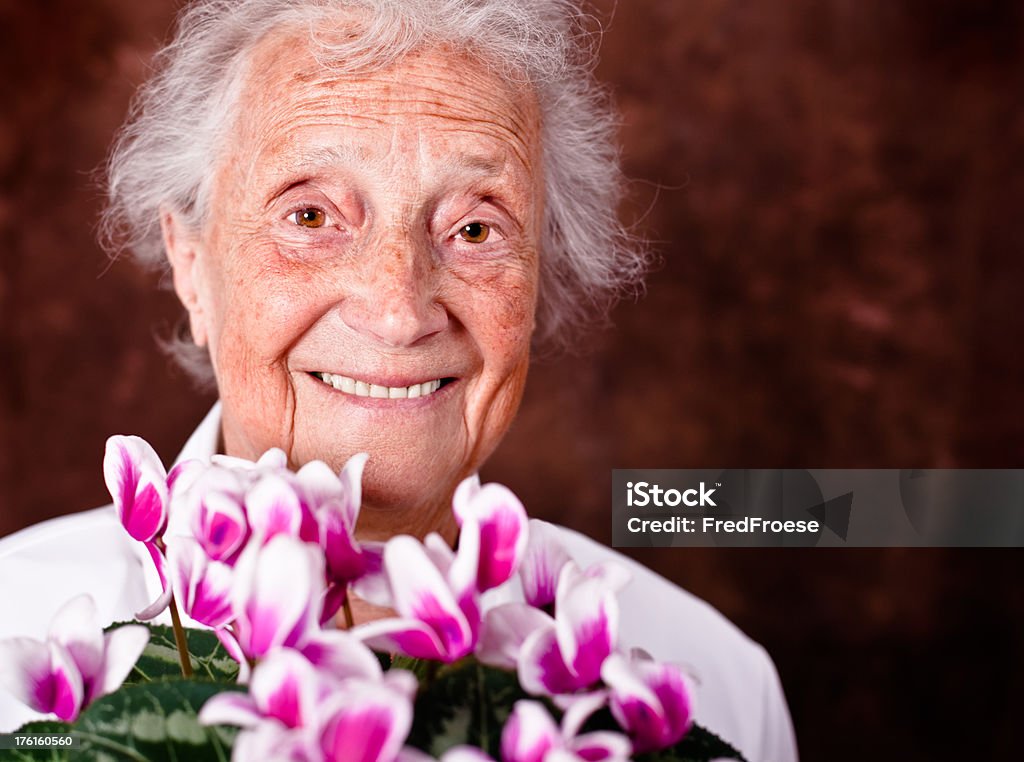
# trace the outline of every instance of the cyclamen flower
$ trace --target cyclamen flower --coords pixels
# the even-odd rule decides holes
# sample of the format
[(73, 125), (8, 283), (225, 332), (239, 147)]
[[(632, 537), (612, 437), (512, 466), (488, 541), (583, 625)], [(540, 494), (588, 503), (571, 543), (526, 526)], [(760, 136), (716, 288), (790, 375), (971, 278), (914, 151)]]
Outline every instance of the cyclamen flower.
[(531, 606), (547, 610), (554, 605), (560, 572), (572, 558), (557, 539), (557, 530), (551, 524), (533, 518), (529, 523), (529, 542), (519, 572), (525, 600)]
[(171, 594), (166, 564), (159, 542), (168, 522), (168, 508), (172, 493), (189, 482), (198, 465), (196, 461), (185, 461), (175, 466), (168, 475), (161, 461), (151, 446), (140, 437), (116, 435), (107, 440), (103, 465), (104, 479), (121, 523), (132, 538), (144, 544), (158, 572), (162, 591), (156, 600), (136, 615), (141, 620), (154, 618), (167, 607)]
[(481, 486), (477, 475), (464, 479), (453, 496), (453, 512), (459, 526), (465, 531), (478, 532), (479, 544), (476, 587), (479, 592), (484, 592), (503, 584), (515, 573), (526, 551), (528, 539), (528, 519), (524, 508), (519, 500), (508, 488), (496, 483), (491, 483)]
[(168, 543), (168, 564), (177, 601), (185, 612), (195, 621), (213, 628), (222, 627), (234, 618), (230, 597), (234, 578), (234, 570), (224, 562), (209, 558), (197, 540), (187, 537), (179, 537)]
[(62, 721), (73, 722), (82, 709), (98, 698), (118, 688), (131, 670), (149, 640), (149, 634), (144, 626), (126, 625), (104, 634), (99, 623), (94, 600), (88, 595), (81, 595), (66, 603), (52, 619), (46, 641), (23, 637), (0, 640), (0, 682), (20, 701), (36, 711), (55, 715)]
[(478, 548), (476, 536), (463, 534), (457, 556), (438, 534), (428, 536), (423, 544), (410, 536), (398, 536), (388, 541), (384, 549), (383, 562), (393, 606), (399, 617), (366, 623), (355, 628), (352, 633), (372, 647), (387, 651), (395, 651), (409, 656), (451, 663), (473, 651), (477, 639), (480, 622), (479, 595), (475, 585), (477, 570)]
[[(244, 550), (253, 545), (265, 545), (280, 535), (295, 538), (316, 548), (323, 557), (322, 571), (327, 594), (319, 596), (317, 615), (322, 623), (331, 619), (344, 601), (349, 583), (363, 574), (374, 562), (374, 552), (356, 543), (354, 532), (359, 508), (361, 475), (367, 456), (360, 453), (349, 460), (339, 477), (323, 462), (313, 461), (294, 473), (288, 471), (284, 452), (273, 448), (255, 462), (224, 456), (214, 456), (212, 465), (195, 479), (190, 489), (174, 501), (166, 542), (169, 550), (180, 544), (187, 548), (170, 554), (176, 561), (171, 576), (184, 585), (178, 593), (186, 613), (198, 621), (216, 627), (224, 623), (210, 620), (209, 609), (219, 609)], [(197, 601), (183, 591), (200, 587), (194, 576), (208, 569), (214, 571), (218, 579), (207, 586), (217, 601)], [(206, 561), (196, 555), (201, 551)]]
[[(503, 729), (501, 739), (501, 762), (627, 762), (630, 754), (630, 742), (624, 735), (608, 731), (600, 731), (579, 735), (575, 735), (590, 712), (567, 713), (563, 716), (562, 727), (558, 727), (543, 705), (534, 701), (518, 701)], [(481, 750), (469, 747), (457, 747), (443, 754), (439, 762), (495, 762)]]
[(278, 649), (268, 654), (253, 671), (249, 694), (225, 693), (214, 696), (202, 708), (199, 717), (202, 724), (233, 724), (245, 728), (236, 741), (232, 759), (236, 762), (267, 759), (334, 760), (341, 762), (392, 762), (399, 754), (412, 723), (412, 701), (416, 686), (415, 678), (408, 672), (394, 670), (384, 674), (372, 652), (344, 633), (334, 633), (340, 637), (332, 644), (336, 654), (335, 665), (348, 665), (331, 671), (319, 670), (301, 654), (291, 649)]
[(639, 753), (666, 748), (680, 741), (692, 725), (692, 703), (682, 671), (674, 665), (658, 663), (648, 659), (636, 658), (629, 660), (618, 654), (612, 654), (602, 665), (602, 678), (610, 690), (610, 707), (613, 715), (632, 740), (634, 752)]
[(616, 594), (628, 577), (622, 568), (600, 565), (582, 572), (571, 562), (562, 567), (557, 588), (554, 618), (526, 604), (511, 603), (496, 607), (486, 617), (477, 655), (483, 662), (504, 668), (516, 667), (521, 685), (527, 692), (537, 695), (573, 694), (590, 688), (600, 681), (602, 663), (617, 647), (619, 609)]
[(477, 643), (480, 627), (480, 594), (505, 582), (515, 573), (526, 547), (528, 522), (523, 506), (508, 489), (496, 484), (480, 486), (476, 476), (463, 482), (456, 491), (453, 507), (461, 528), (458, 551), (454, 553), (439, 535), (431, 534), (421, 543), (410, 536), (399, 536), (388, 541), (384, 548), (382, 575), (386, 581), (385, 599), (374, 601), (394, 607), (399, 618), (368, 623), (355, 629), (356, 634), (373, 647), (401, 652), (406, 655), (451, 663), (472, 652)]
[(238, 648), (245, 657), (258, 658), (278, 647), (300, 647), (319, 631), (319, 617), (325, 588), (323, 556), (317, 548), (288, 535), (277, 535), (264, 545), (250, 544), (242, 554), (235, 569), (230, 590), (231, 631)]

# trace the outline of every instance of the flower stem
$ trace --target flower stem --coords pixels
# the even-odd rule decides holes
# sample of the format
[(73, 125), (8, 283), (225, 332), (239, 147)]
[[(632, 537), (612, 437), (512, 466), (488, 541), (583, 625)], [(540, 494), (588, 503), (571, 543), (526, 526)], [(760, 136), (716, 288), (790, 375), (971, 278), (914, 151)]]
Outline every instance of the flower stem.
[(345, 617), (346, 629), (351, 630), (354, 625), (354, 619), (348, 595), (347, 592), (343, 601), (343, 609)]
[(174, 597), (172, 595), (169, 605), (174, 635), (179, 657), (180, 664), (183, 677), (188, 678), (192, 676), (192, 670), (185, 631), (182, 626)]

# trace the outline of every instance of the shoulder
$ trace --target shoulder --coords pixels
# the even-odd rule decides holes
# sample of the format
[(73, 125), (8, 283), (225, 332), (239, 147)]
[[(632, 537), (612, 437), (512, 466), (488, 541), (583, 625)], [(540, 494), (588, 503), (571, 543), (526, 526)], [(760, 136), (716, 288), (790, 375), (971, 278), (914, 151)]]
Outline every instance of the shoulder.
[(557, 527), (564, 545), (576, 561), (585, 566), (596, 562), (614, 560), (630, 569), (632, 580), (620, 596), (620, 637), (624, 647), (641, 647), (660, 660), (674, 662), (686, 667), (697, 681), (696, 720), (740, 749), (751, 762), (789, 762), (797, 758), (790, 716), (775, 667), (765, 650), (710, 605), (633, 560), (573, 530)]
[(0, 579), (18, 581), (0, 586), (0, 609), (6, 613), (0, 621), (0, 638), (15, 635), (42, 637), (53, 614), (70, 598), (83, 592), (93, 596), (101, 618), (108, 622), (128, 618), (147, 604), (146, 565), (137, 543), (130, 539), (120, 524), (111, 505), (46, 521), (0, 539)]
[[(62, 605), (78, 594), (89, 593), (95, 600), (103, 624), (129, 619), (148, 603), (145, 566), (136, 546), (121, 527), (112, 505), (42, 522), (0, 539), (0, 617), (0, 639), (23, 636), (41, 639), (45, 637), (50, 620)], [(0, 732), (9, 731), (38, 716), (0, 690)]]

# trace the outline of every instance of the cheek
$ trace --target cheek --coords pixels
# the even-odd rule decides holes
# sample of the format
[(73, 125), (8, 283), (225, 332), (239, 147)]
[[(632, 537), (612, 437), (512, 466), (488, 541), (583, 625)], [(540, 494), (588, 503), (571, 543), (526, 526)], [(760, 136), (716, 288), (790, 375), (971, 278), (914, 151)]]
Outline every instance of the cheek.
[(463, 273), (458, 281), (465, 299), (462, 322), (484, 360), (483, 374), (489, 386), (511, 386), (518, 400), (518, 392), (522, 385), (528, 361), (537, 299), (537, 278), (533, 258), (524, 258), (512, 264), (493, 263), (471, 275)]
[(272, 365), (283, 360), (286, 351), (317, 319), (321, 306), (318, 296), (322, 289), (309, 268), (288, 260), (273, 244), (253, 244), (238, 248), (227, 257), (219, 290), (223, 297), (218, 303), (216, 330), (225, 345), (221, 353), (245, 351), (253, 364)]

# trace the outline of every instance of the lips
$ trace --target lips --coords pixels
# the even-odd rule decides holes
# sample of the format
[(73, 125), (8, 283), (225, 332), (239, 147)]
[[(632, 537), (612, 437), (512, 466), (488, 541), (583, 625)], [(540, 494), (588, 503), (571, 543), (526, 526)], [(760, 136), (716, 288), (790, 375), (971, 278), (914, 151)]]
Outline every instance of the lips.
[(425, 397), (431, 395), (452, 379), (446, 378), (440, 378), (398, 387), (385, 386), (342, 375), (325, 372), (313, 372), (309, 374), (323, 383), (351, 396), (387, 399), (401, 399)]

